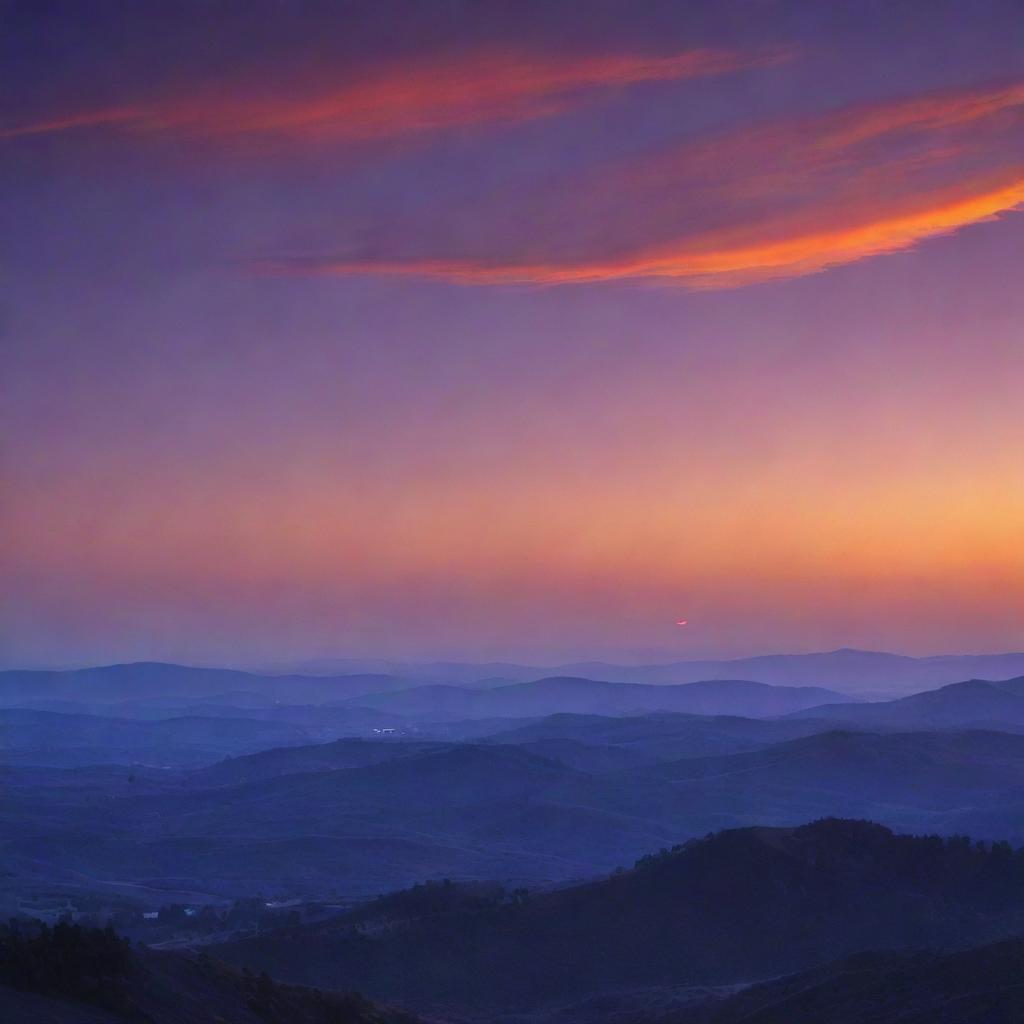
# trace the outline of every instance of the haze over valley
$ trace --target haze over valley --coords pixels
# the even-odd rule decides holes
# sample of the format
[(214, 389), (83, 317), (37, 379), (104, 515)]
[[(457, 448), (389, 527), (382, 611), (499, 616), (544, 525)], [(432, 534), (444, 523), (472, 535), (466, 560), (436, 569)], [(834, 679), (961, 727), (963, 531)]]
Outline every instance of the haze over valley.
[[(949, 949), (1014, 937), (1024, 926), (1024, 769), (1024, 678), (962, 681), (887, 700), (865, 701), (834, 689), (736, 680), (650, 684), (567, 677), (498, 683), (485, 665), (447, 684), (411, 675), (276, 676), (154, 663), (73, 671), (0, 673), (0, 904), (6, 917), (110, 923), (153, 948), (205, 950), (225, 961), (293, 984), (360, 992), (415, 1012), (479, 1019), (514, 1011), (540, 1020), (564, 1003), (578, 1020), (613, 1020), (613, 1012), (696, 1014), (705, 1003), (728, 1011), (735, 984), (804, 970), (869, 949)], [(797, 930), (780, 939), (770, 920)], [(722, 935), (722, 948), (707, 946), (709, 930)], [(763, 948), (749, 945), (750, 932), (766, 936)]]

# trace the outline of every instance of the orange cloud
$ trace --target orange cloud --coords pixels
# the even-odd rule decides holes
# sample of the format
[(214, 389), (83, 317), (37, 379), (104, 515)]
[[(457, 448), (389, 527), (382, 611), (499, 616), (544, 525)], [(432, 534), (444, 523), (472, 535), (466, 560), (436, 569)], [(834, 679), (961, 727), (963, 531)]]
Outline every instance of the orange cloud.
[(964, 226), (987, 220), (1024, 205), (1024, 176), (1003, 187), (953, 200), (946, 198), (907, 214), (897, 214), (840, 229), (802, 234), (774, 241), (755, 242), (708, 249), (708, 240), (700, 237), (675, 247), (639, 253), (617, 261), (568, 264), (486, 264), (469, 261), (426, 260), (403, 262), (335, 261), (265, 263), (265, 269), (286, 272), (346, 275), (355, 274), (412, 275), (467, 284), (531, 284), (548, 285), (610, 281), (632, 278), (676, 279), (698, 288), (726, 287), (775, 278), (801, 276), (872, 256), (905, 250), (926, 239), (956, 231)]
[[(1024, 204), (1024, 165), (1013, 141), (1024, 117), (1024, 83), (984, 90), (940, 94), (841, 110), (827, 115), (769, 125), (688, 143), (655, 159), (607, 173), (592, 183), (576, 183), (560, 211), (570, 211), (580, 225), (603, 225), (577, 255), (441, 255), (422, 258), (353, 257), (267, 261), (262, 269), (279, 273), (409, 275), (475, 285), (529, 284), (552, 285), (646, 278), (668, 280), (693, 288), (728, 287), (777, 278), (802, 276), (874, 256), (910, 249), (922, 242), (1007, 213)], [(523, 249), (550, 243), (542, 237), (522, 243)], [(587, 249), (605, 249), (589, 258)]]
[(591, 90), (712, 75), (770, 63), (779, 58), (753, 58), (718, 50), (695, 50), (670, 56), (616, 55), (569, 58), (490, 53), (467, 57), (411, 61), (327, 88), (303, 89), (297, 94), (244, 89), (233, 95), (208, 91), (128, 107), (79, 112), (0, 130), (0, 139), (92, 128), (111, 128), (136, 134), (168, 132), (191, 137), (214, 138), (268, 135), (344, 141), (363, 141), (496, 120), (530, 118), (558, 112)]
[(918, 132), (935, 131), (969, 124), (1024, 105), (1024, 83), (1013, 83), (1003, 87), (954, 93), (944, 93), (892, 103), (874, 105), (855, 109), (826, 127), (814, 143), (819, 150), (840, 150), (902, 130)]

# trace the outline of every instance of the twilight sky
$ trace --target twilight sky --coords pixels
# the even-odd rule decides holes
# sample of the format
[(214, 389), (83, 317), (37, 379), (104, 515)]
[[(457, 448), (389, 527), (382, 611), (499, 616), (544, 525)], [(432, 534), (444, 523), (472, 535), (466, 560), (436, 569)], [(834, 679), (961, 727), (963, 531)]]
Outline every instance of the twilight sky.
[(442, 0), (123, 2), (0, 1), (2, 282), (0, 310), (0, 665), (58, 665), (142, 658), (239, 664), (317, 656), (652, 660), (860, 646), (915, 653), (1024, 650), (1024, 3), (994, 0), (713, 0)]

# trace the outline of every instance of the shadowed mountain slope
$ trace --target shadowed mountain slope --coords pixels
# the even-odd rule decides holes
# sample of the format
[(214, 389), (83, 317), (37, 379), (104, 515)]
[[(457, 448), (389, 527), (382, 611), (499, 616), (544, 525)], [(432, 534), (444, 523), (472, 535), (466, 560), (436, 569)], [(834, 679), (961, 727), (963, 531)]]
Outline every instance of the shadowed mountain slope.
[(1024, 1019), (1024, 939), (987, 945), (944, 955), (934, 953), (902, 954), (872, 952), (860, 954), (816, 969), (751, 987), (728, 999), (669, 1018), (666, 1024), (875, 1024), (1016, 1024)]
[(982, 852), (967, 842), (900, 836), (867, 822), (828, 820), (792, 829), (757, 828), (724, 832), (638, 864), (637, 868), (599, 882), (535, 896), (525, 903), (435, 915), (375, 934), (363, 934), (347, 919), (222, 946), (218, 951), (236, 963), (268, 968), (296, 981), (355, 988), (420, 1009), (526, 1007), (623, 987), (729, 983), (796, 971), (867, 948), (942, 947), (1004, 938), (1024, 929), (1024, 860), (1002, 847)]
[(109, 1024), (144, 1021), (154, 1024), (196, 1024), (219, 1021), (234, 1024), (415, 1024), (415, 1019), (405, 1013), (375, 1006), (359, 996), (317, 991), (275, 983), (268, 977), (246, 976), (206, 957), (134, 949), (112, 932), (63, 924), (51, 928), (26, 925), (15, 927), (0, 926), (0, 1018), (13, 1024)]

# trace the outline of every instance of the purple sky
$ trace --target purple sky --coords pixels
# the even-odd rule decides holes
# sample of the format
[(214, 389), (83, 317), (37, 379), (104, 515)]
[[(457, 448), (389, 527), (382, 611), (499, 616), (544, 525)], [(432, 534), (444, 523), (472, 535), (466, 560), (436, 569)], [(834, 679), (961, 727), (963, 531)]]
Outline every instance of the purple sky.
[(12, 666), (155, 658), (231, 664), (321, 656), (651, 660), (855, 646), (926, 652), (1024, 649), (1024, 9), (1015, 2), (686, 2), (44, 3), (3, 3), (5, 90), (0, 124), (3, 291), (0, 307), (0, 662)]

